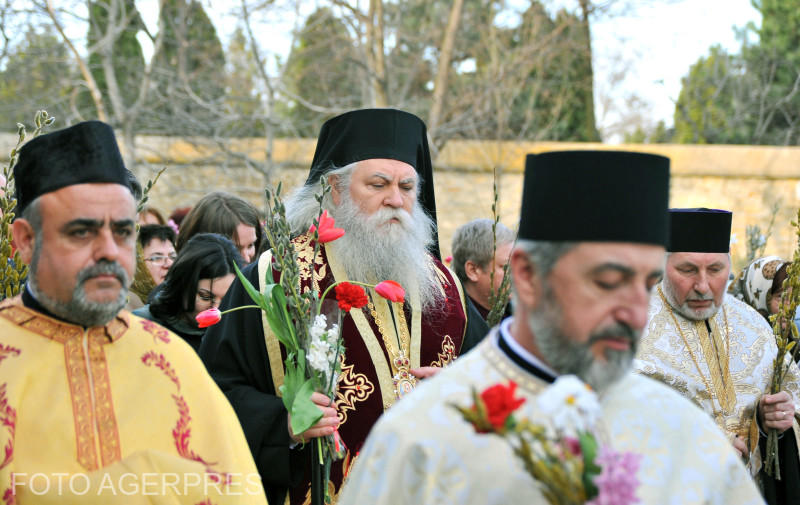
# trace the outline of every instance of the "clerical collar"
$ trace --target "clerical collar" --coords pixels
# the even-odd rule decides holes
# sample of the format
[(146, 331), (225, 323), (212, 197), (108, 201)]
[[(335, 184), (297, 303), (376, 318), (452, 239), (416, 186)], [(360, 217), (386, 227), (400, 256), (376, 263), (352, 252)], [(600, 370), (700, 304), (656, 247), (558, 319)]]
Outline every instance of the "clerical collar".
[(510, 333), (510, 326), (515, 317), (509, 317), (501, 322), (499, 328), (498, 346), (503, 353), (516, 364), (528, 372), (549, 383), (553, 383), (559, 374), (534, 355), (521, 346)]
[(67, 320), (52, 313), (48, 310), (38, 301), (30, 290), (29, 286), (26, 282), (21, 297), (24, 306), (39, 313), (62, 322), (74, 325), (76, 323)]

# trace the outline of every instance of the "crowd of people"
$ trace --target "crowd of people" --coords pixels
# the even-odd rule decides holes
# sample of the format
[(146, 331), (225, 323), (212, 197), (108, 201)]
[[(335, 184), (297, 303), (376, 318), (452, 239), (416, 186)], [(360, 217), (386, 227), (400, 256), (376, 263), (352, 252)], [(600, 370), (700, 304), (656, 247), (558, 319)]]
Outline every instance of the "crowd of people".
[[(517, 394), (514, 416), (557, 428), (565, 419), (549, 414), (540, 401), (561, 378), (574, 375), (599, 395), (599, 437), (616, 450), (636, 454), (635, 497), (642, 503), (721, 504), (800, 503), (800, 464), (796, 400), (800, 394), (800, 370), (787, 356), (785, 379), (773, 393), (773, 371), (778, 350), (770, 316), (778, 312), (790, 263), (774, 255), (755, 259), (734, 277), (729, 252), (732, 211), (707, 208), (669, 209), (669, 159), (657, 155), (616, 151), (566, 151), (527, 156), (518, 229), (485, 218), (465, 223), (454, 234), (450, 267), (440, 256), (433, 170), (424, 122), (412, 114), (394, 109), (363, 109), (336, 116), (322, 126), (307, 179), (284, 203), (303, 292), (321, 292), (343, 279), (365, 284), (365, 307), (348, 311), (340, 322), (344, 347), (335, 398), (311, 391), (320, 419), (305, 431), (295, 432), (284, 401), (287, 351), (258, 306), (232, 311), (207, 329), (196, 317), (212, 307), (223, 312), (252, 305), (249, 284), (260, 292), (281, 281), (280, 259), (263, 232), (264, 213), (238, 196), (215, 191), (166, 218), (153, 206), (136, 213), (141, 188), (123, 164), (111, 127), (93, 120), (37, 137), (23, 146), (14, 170), (17, 205), (12, 237), (30, 271), (21, 296), (0, 303), (0, 441), (6, 449), (0, 468), (0, 486), (6, 503), (185, 503), (320, 504), (313, 480), (320, 458), (308, 441), (333, 435), (344, 443), (344, 457), (323, 468), (330, 482), (321, 495), (341, 504), (552, 503), (507, 442), (480, 433), (452, 406), (471, 404), (477, 393), (505, 383)], [(345, 234), (336, 240), (315, 242), (314, 227), (321, 205)], [(499, 324), (490, 329), (487, 319), (505, 276), (511, 277), (511, 299)], [(388, 278), (405, 288), (402, 300), (386, 303), (373, 285)], [(768, 433), (777, 433), (781, 478), (766, 470)], [(332, 188), (319, 202), (320, 178)]]

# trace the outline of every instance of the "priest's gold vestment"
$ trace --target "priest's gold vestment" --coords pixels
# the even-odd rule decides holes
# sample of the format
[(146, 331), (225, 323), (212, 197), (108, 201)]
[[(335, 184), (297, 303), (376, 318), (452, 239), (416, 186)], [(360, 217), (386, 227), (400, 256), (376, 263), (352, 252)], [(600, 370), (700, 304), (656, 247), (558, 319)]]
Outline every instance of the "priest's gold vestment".
[[(339, 505), (372, 504), (463, 505), (546, 504), (533, 479), (524, 470), (507, 441), (493, 435), (478, 434), (450, 404), (471, 405), (471, 388), (481, 391), (490, 386), (512, 380), (518, 384), (517, 395), (527, 398), (515, 415), (542, 424), (548, 422), (537, 410), (535, 397), (549, 385), (515, 364), (498, 346), (498, 332), (496, 328), (480, 345), (432, 378), (425, 380), (416, 392), (400, 401), (382, 417), (373, 429), (339, 496)], [(759, 493), (730, 444), (702, 411), (666, 386), (644, 377), (629, 374), (602, 395), (602, 423), (600, 436), (617, 451), (635, 452), (643, 455), (637, 477), (640, 483), (636, 494), (643, 504), (703, 504), (722, 505), (763, 504)]]
[(19, 298), (0, 303), (0, 448), (0, 495), (5, 505), (77, 503), (86, 504), (267, 504), (260, 481), (240, 426), (232, 409), (194, 351), (181, 339), (155, 323), (122, 311), (104, 327), (85, 328), (56, 320), (23, 305)]
[[(642, 337), (634, 364), (637, 372), (669, 385), (703, 409), (730, 438), (740, 434), (752, 450), (751, 473), (755, 474), (761, 468), (760, 453), (757, 449), (759, 431), (756, 419), (758, 402), (762, 394), (768, 393), (777, 349), (774, 334), (763, 316), (746, 304), (730, 295), (725, 295), (722, 306), (708, 321), (691, 321), (673, 309), (664, 295), (663, 284), (658, 284), (651, 297), (648, 313), (648, 323)], [(783, 388), (793, 396), (795, 403), (800, 399), (800, 373), (796, 364), (791, 363)]]

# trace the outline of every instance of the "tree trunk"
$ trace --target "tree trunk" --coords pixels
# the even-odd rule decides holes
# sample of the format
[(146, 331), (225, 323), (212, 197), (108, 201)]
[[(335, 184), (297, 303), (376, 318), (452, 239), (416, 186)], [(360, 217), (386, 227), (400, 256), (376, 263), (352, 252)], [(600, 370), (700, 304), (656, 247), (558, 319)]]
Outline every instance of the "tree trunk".
[[(449, 72), (453, 52), (455, 37), (457, 32), (463, 4), (463, 0), (455, 0), (451, 8), (447, 25), (443, 39), (435, 77), (432, 101), (431, 110), (428, 120), (428, 130), (432, 140), (435, 138), (437, 129), (441, 121), (442, 112), (444, 104), (444, 99), (447, 88)], [(436, 145), (435, 140), (432, 144)]]
[(585, 107), (586, 111), (585, 118), (585, 138), (588, 140), (599, 140), (596, 129), (593, 92), (594, 88), (593, 83), (593, 73), (592, 50), (591, 35), (589, 17), (591, 13), (592, 7), (590, 0), (579, 0), (582, 16), (581, 25), (584, 37), (585, 37), (588, 62), (588, 76), (586, 85), (589, 89), (584, 93), (585, 99)]
[(377, 107), (388, 107), (389, 103), (386, 91), (386, 75), (384, 49), (384, 21), (382, 0), (370, 0), (369, 13), (367, 23), (367, 32), (368, 52), (370, 55), (370, 74), (372, 93), (372, 106)]

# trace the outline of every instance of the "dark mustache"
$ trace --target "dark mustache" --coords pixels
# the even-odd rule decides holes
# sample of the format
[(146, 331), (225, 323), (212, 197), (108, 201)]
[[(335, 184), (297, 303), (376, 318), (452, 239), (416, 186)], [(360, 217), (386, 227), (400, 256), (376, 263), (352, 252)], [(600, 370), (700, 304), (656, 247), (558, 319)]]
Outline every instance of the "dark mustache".
[(635, 330), (628, 324), (620, 322), (598, 331), (589, 336), (588, 345), (600, 340), (612, 338), (628, 340), (632, 345), (638, 342), (640, 335), (640, 331)]
[(100, 260), (95, 264), (80, 271), (77, 278), (77, 282), (80, 284), (93, 277), (110, 274), (115, 276), (123, 286), (127, 284), (128, 276), (126, 271), (118, 263), (105, 260)]

